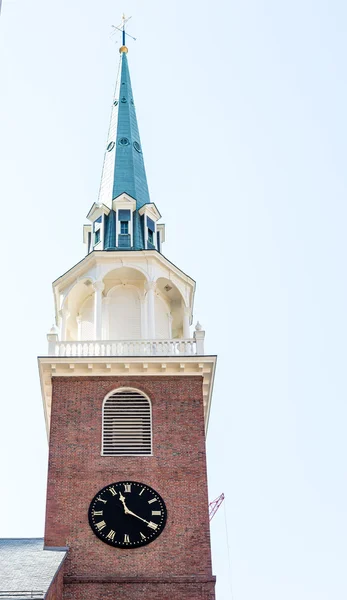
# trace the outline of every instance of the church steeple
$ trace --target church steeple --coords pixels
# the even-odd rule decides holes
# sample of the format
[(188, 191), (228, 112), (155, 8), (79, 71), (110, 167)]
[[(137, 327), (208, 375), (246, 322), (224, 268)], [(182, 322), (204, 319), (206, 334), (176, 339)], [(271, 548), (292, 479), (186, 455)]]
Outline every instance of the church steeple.
[(84, 228), (84, 240), (87, 245), (88, 253), (94, 250), (115, 250), (122, 249), (137, 250), (152, 249), (161, 250), (161, 244), (164, 240), (164, 225), (157, 227), (156, 222), (160, 217), (160, 213), (150, 199), (132, 88), (127, 55), (128, 49), (125, 44), (124, 18), (123, 20), (122, 35), (122, 45), (120, 49), (120, 60), (116, 88), (112, 106), (110, 126), (106, 146), (98, 202), (94, 204), (87, 217), (93, 224)]
[[(77, 599), (98, 597), (161, 600), (168, 597), (182, 600), (215, 599), (210, 550), (207, 479), (204, 429), (208, 423), (215, 369), (216, 356), (204, 354), (204, 332), (198, 323), (191, 333), (196, 282), (161, 253), (165, 225), (157, 224), (161, 214), (149, 198), (128, 67), (123, 20), (120, 72), (115, 96), (99, 201), (94, 203), (88, 215), (90, 223), (85, 229), (88, 254), (53, 283), (57, 321), (48, 334), (48, 355), (38, 358), (50, 448), (44, 549), (67, 549), (68, 554), (55, 578), (56, 600), (72, 596)], [(194, 494), (191, 502), (187, 490)]]

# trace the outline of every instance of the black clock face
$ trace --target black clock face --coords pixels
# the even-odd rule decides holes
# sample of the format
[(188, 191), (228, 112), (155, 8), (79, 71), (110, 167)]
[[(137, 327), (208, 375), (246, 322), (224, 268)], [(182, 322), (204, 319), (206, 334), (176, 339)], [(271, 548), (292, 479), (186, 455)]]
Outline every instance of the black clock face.
[(119, 548), (135, 548), (148, 544), (158, 537), (165, 527), (167, 513), (164, 501), (157, 492), (150, 487), (142, 483), (130, 481), (123, 481), (110, 484), (99, 491), (90, 504), (88, 516), (90, 525), (94, 533), (104, 542)]

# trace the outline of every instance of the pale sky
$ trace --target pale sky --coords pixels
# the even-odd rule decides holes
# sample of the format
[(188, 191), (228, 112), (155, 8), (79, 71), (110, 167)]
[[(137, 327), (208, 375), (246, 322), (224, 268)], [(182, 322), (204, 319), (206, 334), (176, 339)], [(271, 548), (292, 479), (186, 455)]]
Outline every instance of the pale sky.
[(54, 319), (51, 282), (84, 257), (82, 226), (98, 191), (118, 60), (118, 47), (110, 36), (111, 25), (119, 23), (122, 12), (133, 16), (128, 29), (138, 40), (129, 44), (129, 63), (151, 198), (159, 208), (168, 231), (163, 253), (198, 282), (194, 315), (206, 329), (206, 352), (219, 355), (207, 444), (210, 500), (224, 492), (227, 499), (211, 523), (213, 566), (217, 579), (217, 600), (347, 600), (346, 367), (346, 171), (347, 129), (346, 106), (347, 4), (338, 0), (291, 0), (230, 0), (177, 2), (89, 0), (4, 0), (0, 20), (0, 193), (2, 212), (2, 348), (0, 537), (43, 536), (47, 457), (47, 447), (36, 357), (46, 352), (46, 333)]

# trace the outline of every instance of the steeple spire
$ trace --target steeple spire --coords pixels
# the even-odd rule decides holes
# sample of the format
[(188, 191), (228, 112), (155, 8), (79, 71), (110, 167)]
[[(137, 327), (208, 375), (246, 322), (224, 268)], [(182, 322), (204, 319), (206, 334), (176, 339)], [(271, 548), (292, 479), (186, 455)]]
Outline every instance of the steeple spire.
[(161, 250), (165, 237), (165, 226), (157, 223), (161, 216), (155, 204), (150, 199), (136, 114), (128, 63), (128, 49), (125, 44), (126, 36), (133, 37), (124, 30), (127, 20), (124, 15), (120, 27), (114, 27), (122, 34), (122, 44), (120, 48), (120, 60), (115, 93), (112, 106), (111, 119), (106, 148), (98, 202), (94, 203), (87, 216), (91, 224), (84, 227), (84, 238), (88, 253), (97, 250), (117, 251), (132, 250)]
[(113, 190), (113, 199), (125, 191), (136, 200), (138, 210), (144, 204), (150, 202), (142, 150), (133, 96), (128, 63), (126, 47), (122, 46), (120, 49), (121, 53), (121, 72), (118, 105), (118, 118), (116, 138), (116, 146), (117, 148), (115, 160)]
[(99, 203), (105, 204), (111, 208), (112, 201), (122, 193), (126, 193), (136, 200), (137, 209), (150, 202), (148, 187), (134, 101), (127, 57), (128, 49), (125, 43), (125, 36), (130, 35), (125, 32), (125, 25), (128, 20), (123, 16), (121, 27), (116, 27), (122, 34), (122, 45), (120, 49), (120, 65), (113, 105), (110, 125), (99, 196)]

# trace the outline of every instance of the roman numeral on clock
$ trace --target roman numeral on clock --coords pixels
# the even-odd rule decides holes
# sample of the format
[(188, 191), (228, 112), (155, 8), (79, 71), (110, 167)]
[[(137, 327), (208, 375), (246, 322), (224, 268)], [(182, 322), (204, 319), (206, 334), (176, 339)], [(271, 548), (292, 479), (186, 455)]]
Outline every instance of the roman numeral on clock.
[(105, 500), (99, 496), (96, 500), (104, 503), (105, 505), (107, 502), (107, 500)]
[(106, 527), (106, 524), (104, 520), (100, 521), (100, 522), (95, 524), (99, 531), (100, 531)]
[(124, 543), (130, 543), (130, 539), (128, 534), (124, 534)]
[(161, 511), (157, 511), (153, 510), (152, 512), (152, 516), (161, 516)]
[(106, 539), (108, 539), (112, 541), (114, 540), (115, 536), (115, 531), (111, 530), (110, 530), (108, 534), (106, 535)]
[(148, 527), (154, 530), (156, 530), (158, 527), (158, 525), (150, 521), (147, 525), (148, 525)]
[(92, 514), (94, 516), (101, 516), (103, 515), (103, 511), (102, 510), (100, 511), (96, 511), (94, 510)]
[(114, 487), (112, 485), (109, 489), (109, 490), (114, 497), (117, 493)]
[(152, 499), (148, 501), (148, 504), (151, 504), (157, 501), (157, 499), (156, 498), (152, 498)]
[(124, 493), (131, 493), (131, 484), (124, 484)]

